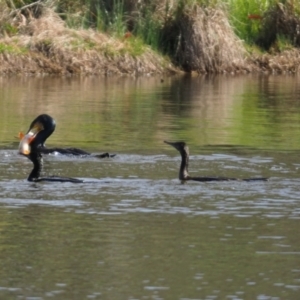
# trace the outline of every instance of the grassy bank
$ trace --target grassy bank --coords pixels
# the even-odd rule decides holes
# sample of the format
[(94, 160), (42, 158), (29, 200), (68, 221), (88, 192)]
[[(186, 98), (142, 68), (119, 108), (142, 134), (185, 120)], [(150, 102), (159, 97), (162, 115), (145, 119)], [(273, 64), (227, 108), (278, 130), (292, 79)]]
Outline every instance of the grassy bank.
[(102, 0), (78, 1), (66, 0), (1, 0), (0, 5), (0, 73), (53, 74), (161, 74), (181, 71), (204, 73), (238, 73), (257, 72), (280, 73), (298, 73), (300, 69), (300, 5), (298, 1), (258, 0), (217, 0), (213, 1), (199, 0), (116, 0), (108, 1)]

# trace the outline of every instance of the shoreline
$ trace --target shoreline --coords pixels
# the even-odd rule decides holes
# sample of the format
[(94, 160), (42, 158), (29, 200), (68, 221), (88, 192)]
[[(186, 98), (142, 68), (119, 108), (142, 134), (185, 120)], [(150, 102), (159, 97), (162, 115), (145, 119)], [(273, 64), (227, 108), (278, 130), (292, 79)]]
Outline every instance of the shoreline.
[[(195, 73), (200, 75), (209, 74), (230, 74), (234, 75), (243, 74), (296, 74), (300, 72), (300, 49), (293, 47), (272, 54), (268, 53), (250, 53), (246, 51), (242, 42), (233, 33), (232, 28), (227, 27), (229, 34), (217, 43), (224, 44), (228, 43), (227, 48), (237, 48), (231, 53), (219, 49), (212, 53), (204, 53), (204, 49), (197, 49), (198, 45), (185, 44), (185, 51), (181, 50), (178, 55), (183, 60), (181, 65), (175, 62), (171, 57), (164, 55), (142, 43), (139, 38), (127, 33), (120, 39), (92, 29), (75, 29), (67, 27), (64, 21), (51, 8), (43, 8), (42, 14), (38, 18), (32, 17), (26, 17), (22, 14), (17, 14), (9, 23), (12, 29), (0, 33), (0, 75), (23, 75), (28, 76), (51, 75), (102, 75), (141, 76), (183, 74)], [(200, 25), (195, 17), (187, 21), (195, 25)], [(219, 17), (225, 19), (225, 14), (219, 12)], [(212, 60), (216, 59), (208, 64), (203, 59)], [(216, 54), (218, 50), (218, 57), (210, 57)], [(200, 8), (198, 14), (203, 14)], [(192, 56), (193, 50), (197, 54)], [(188, 63), (189, 67), (183, 67)], [(217, 29), (221, 28), (218, 23)], [(194, 49), (190, 49), (193, 45)]]

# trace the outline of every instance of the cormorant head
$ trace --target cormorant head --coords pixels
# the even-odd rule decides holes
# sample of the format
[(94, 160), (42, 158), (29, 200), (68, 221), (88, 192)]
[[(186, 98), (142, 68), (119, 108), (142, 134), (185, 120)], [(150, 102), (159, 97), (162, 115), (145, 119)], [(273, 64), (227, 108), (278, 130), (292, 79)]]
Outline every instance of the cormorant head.
[(39, 115), (36, 119), (34, 119), (30, 125), (28, 132), (24, 135), (20, 142), (19, 147), (19, 153), (27, 156), (33, 151), (35, 151), (39, 149), (37, 148), (43, 147), (46, 140), (53, 132), (55, 129), (56, 123), (55, 125), (55, 120), (50, 116), (46, 114), (41, 114), (43, 115)]
[(164, 143), (165, 143), (172, 146), (176, 149), (181, 153), (186, 152), (188, 154), (189, 154), (189, 150), (187, 144), (184, 142), (183, 141), (173, 142), (164, 141)]

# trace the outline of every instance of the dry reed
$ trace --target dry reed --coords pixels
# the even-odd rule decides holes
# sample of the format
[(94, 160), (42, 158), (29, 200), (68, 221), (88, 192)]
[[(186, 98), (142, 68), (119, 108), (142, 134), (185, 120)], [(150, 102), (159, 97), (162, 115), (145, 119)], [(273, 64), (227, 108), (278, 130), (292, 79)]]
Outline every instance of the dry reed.
[(180, 37), (177, 41), (177, 47), (175, 50), (175, 59), (187, 72), (195, 71), (199, 73), (212, 73), (237, 72), (246, 68), (245, 61), (246, 51), (242, 43), (234, 33), (228, 21), (226, 14), (220, 9), (205, 8), (198, 6), (194, 6), (191, 8), (185, 9), (182, 13), (168, 29), (168, 34), (172, 34), (172, 31), (177, 29)]
[(295, 74), (300, 72), (300, 49), (295, 48), (290, 50), (286, 50), (280, 53), (274, 54), (253, 55), (252, 57), (247, 60), (247, 63), (252, 72), (259, 72), (267, 74)]
[(139, 55), (130, 55), (130, 50), (131, 44), (127, 41), (122, 41), (108, 36), (108, 35), (91, 30), (75, 30), (66, 27), (64, 23), (52, 9), (42, 6), (42, 12), (37, 19), (30, 15), (26, 17), (22, 14), (15, 15), (13, 19), (9, 20), (6, 12), (5, 17), (0, 18), (0, 24), (9, 21), (18, 31), (18, 35), (14, 35), (10, 36), (7, 32), (3, 32), (0, 36), (0, 45), (12, 45), (17, 51), (0, 51), (0, 73), (4, 74), (11, 73), (42, 74), (42, 73), (53, 74), (103, 74), (107, 75), (112, 74), (127, 74), (131, 75), (146, 74), (161, 74), (175, 71), (175, 67), (164, 58), (145, 46)]

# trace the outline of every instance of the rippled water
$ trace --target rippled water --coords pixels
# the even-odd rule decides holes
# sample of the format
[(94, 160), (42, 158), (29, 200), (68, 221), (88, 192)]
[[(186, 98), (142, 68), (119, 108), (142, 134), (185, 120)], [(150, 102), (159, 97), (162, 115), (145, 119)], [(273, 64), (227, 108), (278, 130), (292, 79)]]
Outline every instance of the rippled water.
[[(1, 129), (0, 172), (0, 299), (279, 299), (297, 299), (300, 295), (300, 260), (299, 223), (300, 218), (299, 151), (300, 108), (298, 101), (300, 94), (299, 79), (291, 77), (241, 78), (201, 78), (145, 79), (44, 79), (1, 79), (0, 110)], [(99, 159), (92, 156), (82, 158), (51, 155), (44, 157), (45, 174), (77, 177), (85, 180), (83, 184), (61, 183), (30, 183), (25, 180), (33, 164), (16, 153), (18, 142), (15, 137), (20, 130), (26, 131), (33, 118), (40, 113), (49, 113), (57, 120), (57, 129), (48, 142), (49, 146), (78, 146), (95, 153), (106, 151), (118, 154), (113, 158)], [(176, 150), (163, 143), (164, 139), (171, 140), (185, 139), (190, 147), (190, 175), (241, 177), (269, 176), (268, 182), (220, 182), (180, 184), (178, 178), (180, 158)]]

